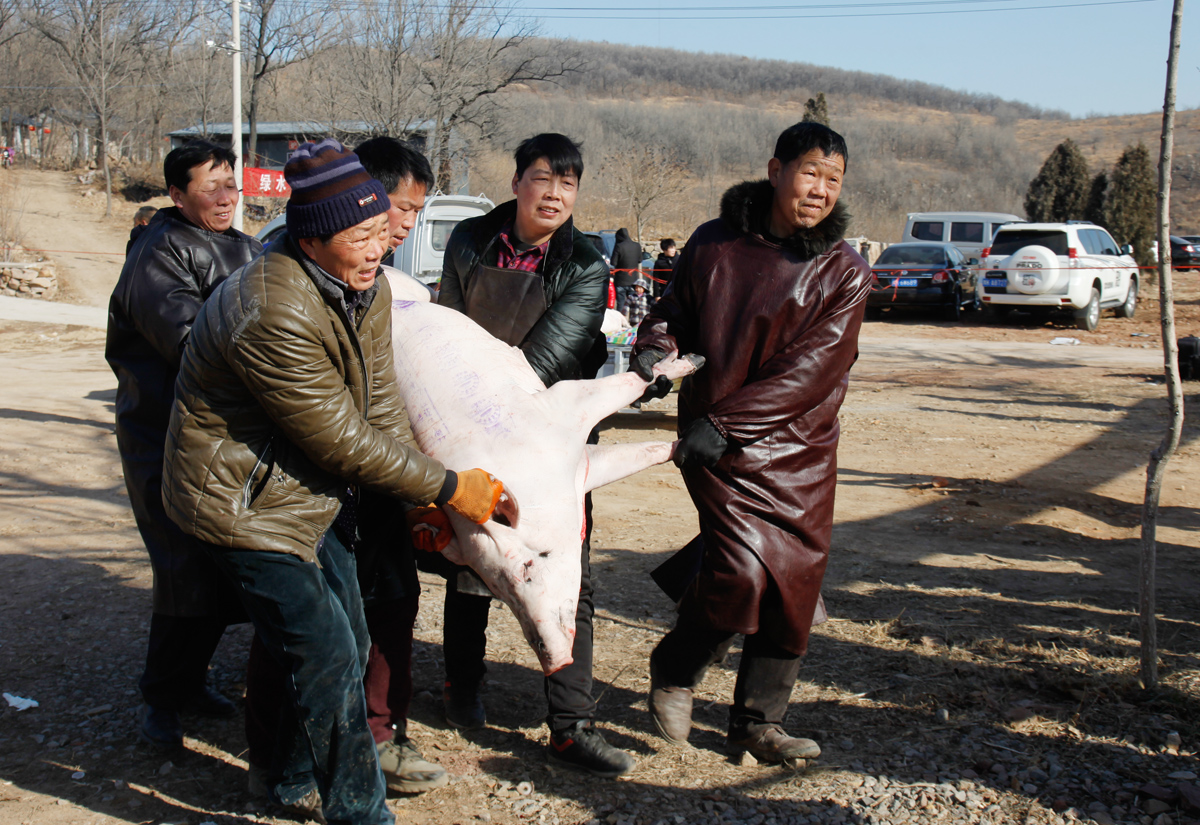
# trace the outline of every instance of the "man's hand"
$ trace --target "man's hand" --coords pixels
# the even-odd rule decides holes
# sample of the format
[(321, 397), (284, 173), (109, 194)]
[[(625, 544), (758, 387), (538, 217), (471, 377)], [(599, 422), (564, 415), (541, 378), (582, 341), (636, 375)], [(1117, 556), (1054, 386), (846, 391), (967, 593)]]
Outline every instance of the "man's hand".
[(486, 471), (477, 468), (457, 474), (458, 482), (456, 490), (445, 505), (461, 516), (477, 524), (485, 524), (495, 513), (504, 518), (510, 527), (516, 527), (519, 512), (516, 501), (505, 489), (503, 483)]
[(405, 515), (415, 549), (431, 552), (442, 552), (454, 537), (454, 533), (447, 516), (441, 509), (435, 506), (414, 508)]
[(643, 403), (653, 399), (658, 399), (666, 397), (670, 392), (673, 386), (673, 382), (664, 375), (658, 375), (653, 381), (638, 400), (638, 403)]
[(724, 454), (728, 446), (728, 442), (716, 429), (708, 418), (704, 417), (693, 421), (687, 428), (675, 449), (672, 459), (677, 466), (683, 469), (690, 469), (701, 466), (712, 468)]
[(648, 382), (656, 381), (652, 368), (668, 355), (658, 348), (647, 348), (634, 357), (630, 367), (644, 380)]

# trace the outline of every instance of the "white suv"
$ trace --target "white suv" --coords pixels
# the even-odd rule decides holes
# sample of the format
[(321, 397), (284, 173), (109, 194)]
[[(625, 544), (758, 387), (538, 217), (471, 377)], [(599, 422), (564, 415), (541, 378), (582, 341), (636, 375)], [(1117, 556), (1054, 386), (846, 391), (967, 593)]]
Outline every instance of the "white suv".
[(982, 250), (983, 304), (999, 314), (1011, 309), (1072, 310), (1078, 328), (1090, 331), (1098, 326), (1101, 308), (1115, 308), (1119, 317), (1132, 317), (1136, 309), (1138, 290), (1138, 271), (1129, 246), (1119, 247), (1105, 229), (1088, 222), (1018, 223), (1005, 225), (998, 230), (990, 247)]

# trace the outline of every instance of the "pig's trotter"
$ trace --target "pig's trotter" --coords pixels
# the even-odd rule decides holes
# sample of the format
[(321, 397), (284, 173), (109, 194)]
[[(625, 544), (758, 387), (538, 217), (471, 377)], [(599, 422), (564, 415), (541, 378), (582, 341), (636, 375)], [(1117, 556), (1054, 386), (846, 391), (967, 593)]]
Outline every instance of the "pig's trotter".
[(695, 371), (697, 371), (703, 367), (706, 361), (705, 357), (701, 355), (693, 353), (690, 353), (683, 356), (684, 359), (690, 362), (693, 366)]

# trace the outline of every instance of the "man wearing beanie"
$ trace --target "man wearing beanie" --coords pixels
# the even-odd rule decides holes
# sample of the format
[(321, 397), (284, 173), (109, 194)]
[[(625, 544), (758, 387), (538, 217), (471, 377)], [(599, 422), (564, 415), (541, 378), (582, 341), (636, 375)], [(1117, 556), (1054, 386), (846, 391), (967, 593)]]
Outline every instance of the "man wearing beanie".
[(376, 278), (389, 235), (387, 191), (367, 175), (356, 155), (332, 139), (299, 147), (284, 170), (293, 192), (287, 206), (287, 235), (215, 290), (197, 318), (181, 363), (164, 464), (163, 502), (169, 515), (184, 531), (201, 539), (221, 572), (237, 585), (243, 604), (268, 655), (287, 672), (287, 698), (280, 697), (279, 742), (285, 745), (268, 778), (273, 798), (286, 808), (334, 823), (392, 823), (385, 803), (386, 787), (366, 718), (361, 672), (369, 644), (351, 549), (357, 540), (356, 508), (361, 487), (419, 504), (441, 504), (480, 524), (507, 500), (501, 483), (481, 469), (451, 471), (406, 444), (407, 426), (395, 381), (390, 330), (391, 293), (386, 280)]

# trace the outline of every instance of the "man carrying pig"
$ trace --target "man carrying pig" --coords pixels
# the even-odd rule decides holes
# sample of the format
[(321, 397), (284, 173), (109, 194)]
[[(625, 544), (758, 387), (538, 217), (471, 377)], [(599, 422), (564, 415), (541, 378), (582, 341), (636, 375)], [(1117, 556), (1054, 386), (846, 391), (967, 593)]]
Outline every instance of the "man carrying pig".
[[(600, 329), (607, 301), (608, 266), (587, 238), (573, 226), (572, 213), (584, 167), (579, 147), (565, 135), (548, 133), (534, 136), (517, 146), (512, 191), (516, 197), (484, 216), (463, 221), (455, 229), (447, 245), (438, 303), (465, 313), (494, 336), (520, 348), (536, 374), (547, 387), (559, 381), (594, 377), (607, 358), (606, 343)], [(546, 677), (544, 686), (549, 708), (550, 740), (547, 751), (549, 761), (604, 777), (625, 775), (635, 764), (630, 755), (608, 744), (592, 723), (596, 706), (592, 694), (592, 645), (593, 591), (590, 580), (591, 495), (585, 498), (586, 535), (582, 544), (582, 573), (571, 665)], [(484, 662), (489, 601), (487, 590), (464, 569), (448, 579), (443, 638), (447, 677), (443, 696), (447, 722), (458, 728), (482, 727), (486, 719), (480, 691), (486, 670)]]
[(678, 622), (651, 654), (649, 707), (658, 732), (671, 743), (685, 743), (691, 727), (692, 694), (710, 666), (721, 660), (738, 633), (746, 635), (727, 728), (729, 745), (767, 763), (819, 756), (817, 742), (788, 735), (781, 726), (813, 623), (825, 619), (820, 592), (831, 536), (839, 429), (837, 413), (844, 398), (870, 283), (870, 266), (842, 240), (850, 217), (838, 201), (848, 156), (844, 138), (823, 125), (802, 122), (782, 132), (767, 166), (768, 179), (739, 184), (723, 194), (720, 218), (698, 227), (681, 254), (671, 286), (640, 326), (632, 366), (649, 381), (653, 365), (673, 350), (704, 355), (707, 369), (684, 380), (679, 400), (679, 443), (675, 457), (699, 514), (700, 536), (654, 576), (678, 602)]
[(351, 547), (358, 537), (356, 512), (362, 487), (419, 504), (440, 504), (474, 522), (485, 523), (497, 509), (515, 518), (501, 483), (481, 469), (450, 471), (405, 443), (410, 435), (396, 383), (391, 342), (391, 292), (386, 279), (377, 278), (389, 236), (389, 194), (337, 140), (302, 145), (289, 159), (284, 174), (293, 191), (287, 205), (287, 234), (217, 288), (198, 316), (181, 363), (164, 464), (163, 501), (169, 516), (185, 531), (203, 541), (206, 552), (236, 589), (266, 651), (287, 673), (287, 699), (281, 703), (280, 741), (293, 752), (280, 754), (268, 778), (273, 798), (290, 812), (337, 823), (388, 825), (395, 820), (385, 805), (386, 784), (368, 722), (362, 679), (369, 643)]

